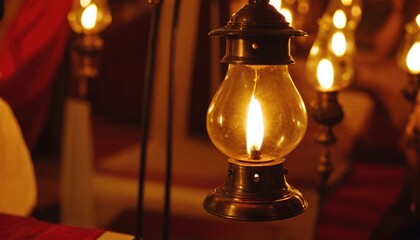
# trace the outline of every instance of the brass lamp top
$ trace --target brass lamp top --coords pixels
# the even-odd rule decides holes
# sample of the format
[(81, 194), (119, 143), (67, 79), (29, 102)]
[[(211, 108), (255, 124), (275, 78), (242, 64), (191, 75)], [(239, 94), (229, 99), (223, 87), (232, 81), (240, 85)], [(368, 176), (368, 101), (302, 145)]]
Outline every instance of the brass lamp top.
[(249, 3), (236, 12), (225, 26), (210, 32), (209, 35), (218, 35), (226, 37), (226, 54), (220, 62), (227, 63), (238, 63), (258, 65), (280, 65), (294, 63), (293, 59), (290, 55), (289, 38), (295, 36), (308, 36), (304, 31), (294, 29), (286, 20), (285, 17), (276, 10), (273, 6), (269, 4), (269, 0), (250, 0)]

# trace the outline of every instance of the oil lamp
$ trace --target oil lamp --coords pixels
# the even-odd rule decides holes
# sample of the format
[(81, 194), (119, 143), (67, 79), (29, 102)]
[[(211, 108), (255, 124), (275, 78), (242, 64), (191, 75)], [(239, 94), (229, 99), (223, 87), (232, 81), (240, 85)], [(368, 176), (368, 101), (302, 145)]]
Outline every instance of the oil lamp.
[(307, 124), (307, 115), (303, 101), (289, 74), (287, 65), (294, 62), (289, 53), (289, 38), (295, 36), (306, 36), (304, 32), (292, 28), (282, 15), (266, 0), (250, 0), (248, 4), (235, 13), (225, 27), (212, 31), (209, 35), (220, 35), (226, 37), (226, 54), (220, 62), (229, 64), (226, 76), (210, 104), (207, 115), (207, 131), (212, 142), (219, 150), (228, 156), (229, 167), (227, 180), (207, 196), (203, 205), (206, 210), (215, 215), (230, 219), (256, 221), (276, 220), (292, 217), (301, 213), (307, 208), (307, 203), (300, 192), (288, 184), (285, 177), (287, 172), (283, 165), (285, 156), (298, 145), (305, 133)]
[(400, 67), (407, 72), (409, 78), (408, 79), (407, 86), (402, 91), (404, 98), (410, 102), (415, 103), (404, 133), (407, 147), (405, 152), (409, 166), (409, 176), (411, 187), (411, 196), (409, 209), (416, 217), (420, 217), (420, 211), (418, 206), (420, 206), (420, 193), (419, 189), (420, 179), (420, 166), (418, 157), (420, 152), (420, 94), (418, 94), (420, 87), (420, 12), (414, 20), (405, 26), (406, 33), (398, 53), (398, 62)]
[(75, 0), (70, 11), (67, 16), (70, 26), (78, 36), (73, 43), (73, 50), (75, 54), (72, 54), (73, 62), (73, 69), (77, 82), (76, 90), (76, 95), (83, 97), (86, 95), (87, 87), (87, 80), (94, 78), (98, 75), (97, 59), (103, 47), (103, 41), (98, 34), (106, 28), (111, 23), (112, 19), (108, 5), (107, 0)]
[(333, 131), (333, 126), (341, 122), (344, 116), (342, 107), (338, 100), (338, 92), (350, 85), (354, 74), (353, 61), (353, 55), (355, 51), (355, 46), (354, 33), (357, 23), (360, 21), (361, 13), (360, 1), (352, 0), (341, 0), (339, 1), (330, 1), (325, 13), (319, 23), (319, 28), (317, 36), (311, 49), (306, 63), (308, 80), (317, 92), (317, 99), (311, 103), (311, 107), (313, 118), (320, 124), (321, 129), (315, 140), (318, 143), (324, 146), (318, 165), (318, 171), (321, 177), (319, 187), (321, 203), (327, 187), (327, 182), (332, 170), (332, 166), (329, 146), (337, 141)]
[(407, 72), (409, 77), (407, 85), (403, 92), (404, 97), (409, 101), (414, 102), (416, 98), (417, 93), (420, 86), (420, 62), (418, 58), (420, 54), (420, 14), (418, 14), (415, 19), (405, 26), (406, 33), (398, 53), (398, 61), (399, 65), (403, 70)]

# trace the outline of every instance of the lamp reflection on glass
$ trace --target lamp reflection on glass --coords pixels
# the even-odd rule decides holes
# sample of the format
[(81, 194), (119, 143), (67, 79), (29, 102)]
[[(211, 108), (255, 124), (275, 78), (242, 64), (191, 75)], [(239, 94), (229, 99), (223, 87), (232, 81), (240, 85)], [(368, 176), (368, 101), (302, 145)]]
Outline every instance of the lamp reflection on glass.
[(98, 34), (106, 28), (111, 23), (112, 19), (108, 5), (107, 0), (75, 0), (70, 11), (67, 16), (70, 26), (78, 35), (73, 44), (73, 49), (74, 53), (72, 54), (73, 62), (73, 71), (78, 85), (74, 87), (73, 94), (79, 97), (85, 97), (87, 93), (87, 80), (97, 77), (98, 71), (98, 58), (104, 43)]
[[(229, 157), (229, 170), (226, 182), (207, 196), (203, 205), (208, 212), (228, 219), (258, 221), (274, 220), (292, 217), (301, 213), (306, 209), (307, 204), (300, 192), (287, 183), (285, 177), (286, 171), (283, 166), (284, 156), (291, 152), (303, 138), (307, 124), (307, 115), (303, 101), (289, 74), (287, 64), (294, 63), (289, 53), (289, 38), (293, 36), (303, 36), (307, 34), (289, 26), (284, 17), (266, 0), (250, 0), (248, 4), (235, 13), (226, 26), (211, 32), (210, 35), (221, 35), (226, 37), (226, 54), (222, 61), (229, 64), (226, 76), (210, 104), (207, 115), (207, 128), (210, 139), (217, 148)], [(260, 28), (264, 25), (269, 28)]]

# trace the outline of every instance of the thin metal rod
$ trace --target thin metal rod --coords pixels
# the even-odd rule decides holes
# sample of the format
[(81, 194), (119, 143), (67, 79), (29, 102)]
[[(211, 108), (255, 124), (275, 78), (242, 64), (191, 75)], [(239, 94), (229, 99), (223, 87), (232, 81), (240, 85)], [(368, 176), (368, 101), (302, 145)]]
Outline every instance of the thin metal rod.
[[(317, 168), (318, 173), (320, 177), (320, 181), (318, 187), (318, 210), (316, 216), (315, 226), (314, 231), (314, 239), (317, 239), (317, 235), (322, 218), (322, 214), (324, 209), (324, 205), (326, 197), (326, 195), (328, 191), (328, 180), (333, 168), (331, 160), (331, 155), (329, 147), (331, 145), (328, 143), (324, 143), (326, 144), (321, 144), (323, 145), (322, 154), (321, 154)], [(330, 126), (327, 128), (331, 128)]]
[(165, 189), (164, 204), (163, 227), (163, 231), (162, 240), (169, 240), (170, 220), (170, 209), (172, 170), (172, 165), (173, 157), (172, 159), (173, 127), (174, 103), (175, 98), (174, 97), (175, 90), (174, 88), (176, 56), (176, 48), (179, 13), (180, 0), (175, 0), (175, 6), (174, 4), (171, 38), (170, 67), (168, 83), (168, 104), (167, 137), (166, 168)]
[(154, 75), (155, 57), (160, 16), (162, 0), (160, 1), (154, 2), (149, 32), (146, 61), (143, 95), (143, 99), (141, 121), (141, 135), (140, 137), (141, 147), (139, 173), (138, 198), (136, 220), (136, 232), (135, 239), (138, 240), (142, 239), (143, 233), (142, 228), (143, 230), (144, 200), (144, 194), (145, 178), (147, 157), (147, 153), (150, 119), (150, 109), (152, 97), (152, 91)]
[(4, 15), (4, 9), (5, 11), (4, 4), (4, 0), (0, 0), (0, 20), (2, 20)]

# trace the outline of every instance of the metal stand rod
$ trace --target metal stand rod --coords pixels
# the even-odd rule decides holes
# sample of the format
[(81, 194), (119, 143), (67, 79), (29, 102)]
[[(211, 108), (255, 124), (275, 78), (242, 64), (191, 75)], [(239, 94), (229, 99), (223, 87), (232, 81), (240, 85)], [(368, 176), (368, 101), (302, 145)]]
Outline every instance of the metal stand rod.
[(160, 1), (149, 2), (153, 4), (153, 8), (149, 32), (148, 46), (147, 50), (143, 95), (143, 103), (141, 119), (141, 138), (140, 136), (141, 147), (139, 175), (138, 198), (136, 220), (136, 232), (135, 239), (138, 240), (142, 239), (143, 231), (142, 232), (143, 226), (144, 204), (144, 195), (145, 177), (147, 157), (148, 135), (149, 137), (150, 110), (152, 95), (152, 90), (154, 75), (154, 69), (155, 61), (158, 30), (160, 17), (162, 0)]
[[(315, 141), (323, 146), (322, 152), (318, 163), (317, 170), (320, 177), (320, 181), (318, 187), (319, 200), (318, 203), (318, 210), (315, 231), (317, 230), (321, 219), (321, 215), (327, 193), (329, 188), (328, 183), (329, 178), (333, 170), (333, 167), (331, 159), (330, 146), (336, 143), (337, 139), (333, 132), (333, 126), (341, 122), (344, 116), (342, 108), (337, 99), (338, 92), (318, 92), (317, 100), (311, 103), (312, 114), (315, 120), (322, 128), (316, 137)], [(314, 234), (315, 238), (316, 234)]]
[(324, 144), (324, 147), (318, 163), (317, 170), (320, 177), (319, 189), (318, 189), (320, 197), (320, 202), (322, 205), (324, 198), (324, 197), (328, 189), (328, 180), (333, 170), (333, 166), (331, 161), (331, 157), (330, 148), (329, 150), (330, 145), (328, 144)]
[(411, 187), (411, 202), (409, 208), (414, 217), (420, 219), (420, 192), (419, 188), (420, 182), (420, 121), (420, 85), (417, 83), (420, 83), (420, 75), (409, 75), (414, 78), (409, 79), (416, 83), (416, 89), (411, 89), (411, 95), (405, 95), (409, 91), (404, 90), (403, 95), (409, 102), (413, 102), (415, 104), (412, 112), (407, 123), (404, 134), (406, 146), (406, 155), (408, 163), (409, 169), (409, 176)]
[[(333, 167), (331, 159), (330, 146), (336, 142), (336, 139), (332, 131), (332, 126), (322, 126), (322, 129), (315, 141), (323, 146), (321, 155), (318, 162), (317, 171), (320, 177), (320, 181), (318, 187), (318, 194), (319, 198), (318, 203), (318, 209), (314, 231), (318, 230), (320, 223), (325, 200), (329, 189), (328, 182), (330, 176), (333, 170)], [(313, 235), (316, 237), (316, 234)]]
[(173, 131), (173, 126), (174, 94), (175, 65), (176, 63), (175, 59), (176, 53), (176, 45), (179, 14), (180, 0), (175, 0), (175, 4), (174, 8), (172, 25), (171, 40), (170, 65), (169, 77), (168, 82), (168, 109), (167, 132), (167, 148), (166, 165), (165, 188), (164, 204), (163, 227), (163, 232), (162, 239), (165, 240), (169, 239), (170, 223), (170, 206), (172, 171), (172, 153)]

